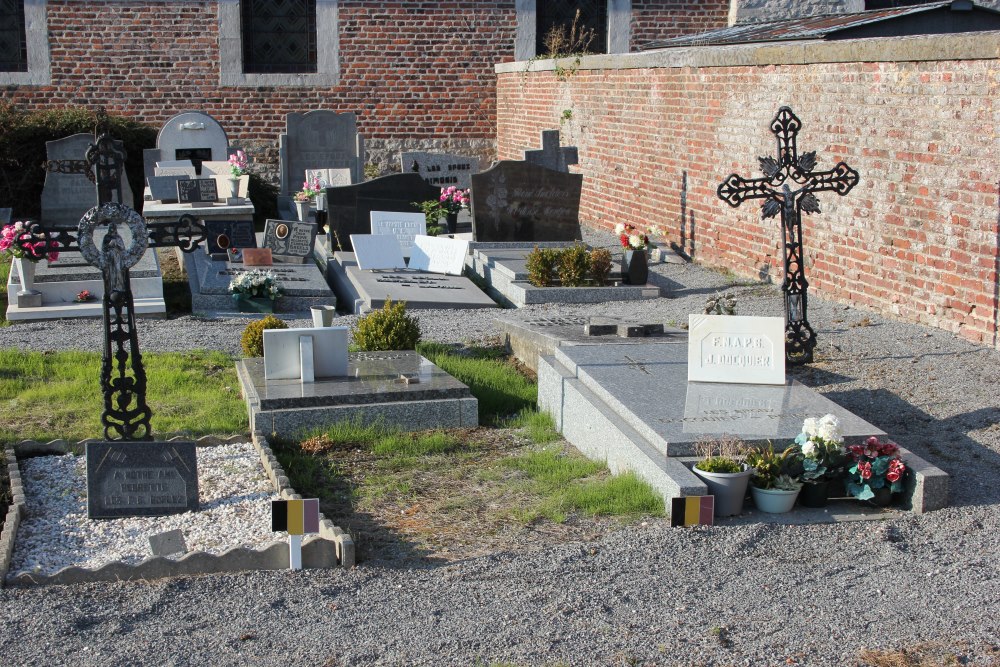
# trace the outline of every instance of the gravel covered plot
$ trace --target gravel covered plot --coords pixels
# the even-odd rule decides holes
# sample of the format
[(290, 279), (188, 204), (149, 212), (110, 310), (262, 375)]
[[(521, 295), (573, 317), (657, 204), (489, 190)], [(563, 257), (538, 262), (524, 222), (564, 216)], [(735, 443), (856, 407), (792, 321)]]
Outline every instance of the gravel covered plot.
[[(952, 507), (923, 516), (906, 516), (885, 521), (803, 526), (753, 525), (670, 530), (661, 520), (605, 533), (601, 538), (536, 550), (505, 552), (444, 566), (392, 567), (373, 561), (349, 571), (263, 572), (142, 583), (0, 590), (0, 664), (120, 665), (142, 663), (217, 665), (465, 665), (480, 664), (857, 665), (862, 651), (920, 647), (941, 656), (937, 664), (1000, 664), (1000, 510), (1000, 390), (995, 380), (1000, 354), (953, 335), (825, 301), (813, 293), (808, 314), (819, 337), (816, 364), (790, 373), (879, 427), (952, 475)], [(635, 303), (537, 307), (515, 311), (419, 311), (425, 338), (448, 341), (484, 340), (495, 334), (491, 319), (499, 313), (521, 317), (598, 314), (681, 323), (718, 289), (727, 288), (737, 296), (739, 314), (781, 315), (781, 294), (774, 285), (736, 285), (724, 275), (691, 265), (657, 265), (652, 269), (676, 285), (671, 298)], [(187, 319), (141, 323), (143, 350), (229, 346), (243, 326), (237, 321), (216, 323)], [(0, 344), (59, 348), (53, 340), (91, 346), (96, 324), (41, 326), (33, 336), (23, 324), (0, 330)]]

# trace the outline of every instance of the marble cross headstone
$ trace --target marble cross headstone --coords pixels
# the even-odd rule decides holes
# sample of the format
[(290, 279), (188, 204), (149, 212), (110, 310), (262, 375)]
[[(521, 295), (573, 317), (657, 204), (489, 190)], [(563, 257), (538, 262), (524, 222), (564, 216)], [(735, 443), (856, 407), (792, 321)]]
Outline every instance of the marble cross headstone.
[(546, 130), (541, 133), (542, 148), (538, 150), (525, 150), (524, 155), (525, 161), (557, 171), (569, 173), (569, 165), (578, 164), (578, 151), (576, 147), (560, 147), (560, 130)]
[(471, 188), (471, 176), (479, 171), (479, 162), (477, 158), (444, 153), (414, 152), (401, 152), (400, 161), (402, 171), (419, 173), (429, 184), (444, 188), (454, 186), (463, 189)]

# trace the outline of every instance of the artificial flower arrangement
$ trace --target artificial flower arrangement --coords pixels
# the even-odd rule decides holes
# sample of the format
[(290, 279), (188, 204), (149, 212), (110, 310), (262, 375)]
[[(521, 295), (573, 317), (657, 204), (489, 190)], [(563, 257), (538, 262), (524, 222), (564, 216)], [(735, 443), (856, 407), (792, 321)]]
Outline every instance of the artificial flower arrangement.
[(247, 173), (249, 164), (248, 159), (244, 151), (238, 150), (234, 154), (230, 156), (228, 161), (229, 163), (232, 177), (237, 178)]
[(240, 295), (248, 298), (259, 297), (275, 300), (281, 296), (282, 290), (273, 271), (254, 269), (239, 274), (230, 282), (229, 289), (232, 294)]
[(624, 250), (641, 250), (652, 248), (654, 244), (651, 242), (649, 234), (656, 234), (660, 231), (655, 227), (650, 227), (646, 233), (640, 233), (636, 227), (628, 223), (617, 223), (615, 227), (615, 232)]
[(820, 418), (808, 418), (804, 420), (801, 433), (794, 440), (801, 450), (803, 471), (800, 478), (806, 482), (816, 482), (835, 479), (841, 477), (846, 457), (839, 421), (834, 415), (828, 414)]
[(321, 193), (323, 189), (319, 179), (317, 178), (303, 182), (302, 190), (296, 193), (294, 197), (295, 201), (305, 202), (314, 200), (317, 195)]
[(432, 226), (436, 226), (439, 219), (448, 215), (458, 214), (462, 210), (468, 208), (470, 200), (469, 189), (460, 189), (454, 186), (441, 189), (441, 194), (437, 200), (429, 200), (421, 202), (411, 202), (425, 214), (428, 230)]
[(81, 290), (77, 295), (74, 301), (78, 303), (85, 303), (90, 301), (95, 298), (92, 293), (87, 290)]
[(851, 445), (847, 449), (855, 464), (848, 469), (847, 491), (858, 500), (866, 500), (876, 497), (875, 491), (887, 488), (893, 493), (903, 491), (903, 482), (907, 469), (899, 454), (899, 446), (891, 441), (882, 442), (875, 436), (868, 438), (863, 445)]
[(51, 262), (58, 258), (58, 243), (50, 240), (47, 245), (43, 236), (31, 233), (28, 228), (28, 224), (22, 221), (17, 221), (3, 227), (0, 231), (0, 253), (9, 254), (16, 258), (25, 259), (32, 262), (37, 262), (44, 258)]

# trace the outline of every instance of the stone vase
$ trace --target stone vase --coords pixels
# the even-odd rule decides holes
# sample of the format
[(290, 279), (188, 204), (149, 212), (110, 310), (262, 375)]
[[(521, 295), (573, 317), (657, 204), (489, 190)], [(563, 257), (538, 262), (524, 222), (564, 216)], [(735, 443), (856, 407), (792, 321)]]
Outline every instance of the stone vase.
[(454, 213), (446, 213), (447, 232), (450, 234), (454, 234), (457, 232), (457, 228), (458, 212)]
[(648, 278), (648, 262), (645, 248), (640, 250), (625, 250), (623, 257), (621, 269), (623, 283), (634, 285), (646, 285)]
[(304, 222), (308, 222), (311, 208), (311, 202), (307, 201), (301, 201), (295, 200), (294, 203), (296, 210), (298, 220)]
[(319, 305), (310, 307), (314, 328), (333, 327), (333, 321), (336, 315), (336, 310), (334, 305)]
[(242, 201), (239, 195), (240, 185), (240, 177), (232, 177), (229, 179), (231, 191), (231, 195), (229, 199), (232, 204), (237, 205)]
[(21, 287), (18, 294), (31, 294), (35, 292), (34, 287), (34, 279), (38, 263), (24, 258), (15, 258), (14, 262), (17, 269)]

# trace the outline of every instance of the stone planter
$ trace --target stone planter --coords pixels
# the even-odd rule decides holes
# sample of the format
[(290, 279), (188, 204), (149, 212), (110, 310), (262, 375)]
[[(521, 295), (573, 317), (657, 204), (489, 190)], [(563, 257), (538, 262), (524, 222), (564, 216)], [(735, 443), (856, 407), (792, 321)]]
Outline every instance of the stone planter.
[(625, 284), (636, 285), (645, 285), (648, 280), (648, 264), (646, 250), (625, 250), (621, 267), (622, 279)]

